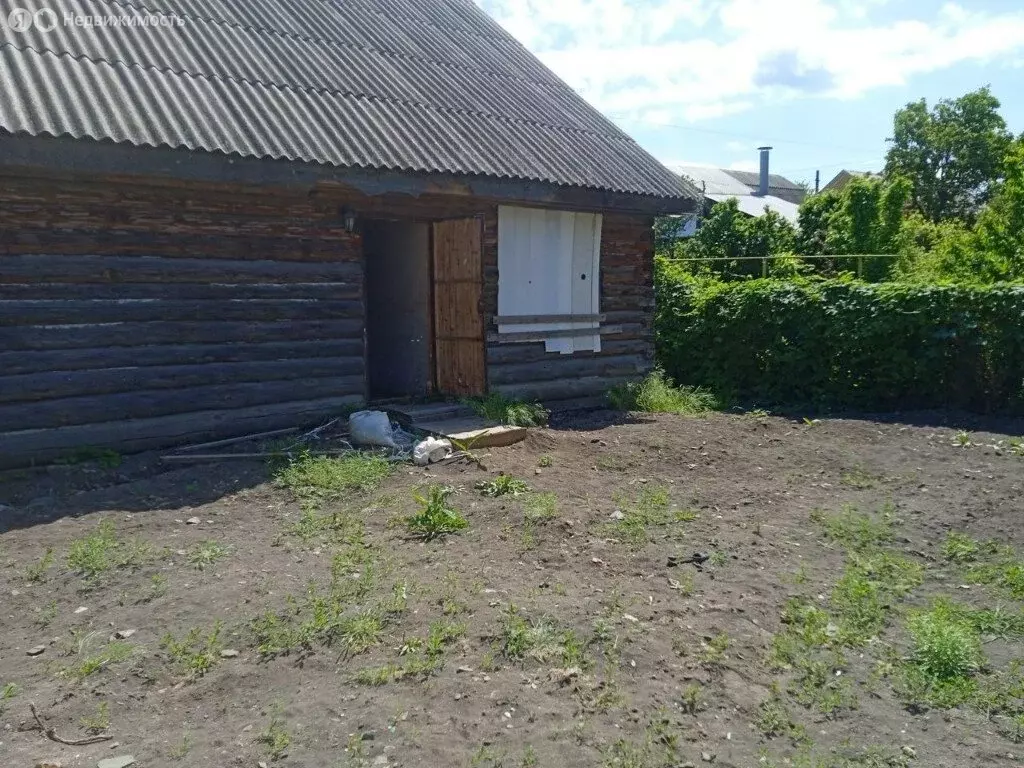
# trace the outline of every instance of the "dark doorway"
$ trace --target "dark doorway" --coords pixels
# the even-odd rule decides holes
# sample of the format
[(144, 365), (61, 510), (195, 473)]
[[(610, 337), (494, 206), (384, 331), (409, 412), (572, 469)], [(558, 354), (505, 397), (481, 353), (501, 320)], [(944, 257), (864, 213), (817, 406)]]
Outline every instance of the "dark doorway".
[(372, 399), (418, 397), (430, 394), (432, 386), (431, 346), (432, 342), (431, 305), (430, 232), (427, 223), (370, 220), (363, 223), (363, 240), (366, 269), (367, 358), (369, 394)]

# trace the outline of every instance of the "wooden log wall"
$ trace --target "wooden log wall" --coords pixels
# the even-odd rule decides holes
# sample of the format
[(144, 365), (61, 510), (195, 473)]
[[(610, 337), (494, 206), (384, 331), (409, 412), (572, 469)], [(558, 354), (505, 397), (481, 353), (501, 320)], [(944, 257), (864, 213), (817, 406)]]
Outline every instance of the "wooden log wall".
[(501, 341), (494, 323), (498, 301), (497, 219), (492, 217), (485, 222), (485, 288), (484, 297), (489, 335), (487, 354), (490, 389), (509, 396), (537, 399), (553, 405), (590, 405), (602, 402), (607, 391), (615, 385), (641, 377), (654, 366), (653, 323), (654, 302), (653, 281), (653, 219), (649, 217), (604, 212), (600, 264), (600, 311), (603, 316), (600, 352), (578, 352), (568, 355), (546, 352), (544, 342), (510, 343)]
[(358, 237), (345, 232), (333, 203), (304, 193), (245, 188), (144, 185), (123, 180), (0, 175), (0, 467), (59, 458), (83, 447), (128, 451), (304, 424), (365, 397), (362, 248)]
[[(361, 218), (439, 220), (478, 215), (483, 221), (483, 302), (486, 331), (493, 334), (498, 292), (498, 201), (449, 194), (364, 196), (333, 182), (299, 190), (73, 175), (38, 175), (0, 169), (0, 467), (62, 458), (83, 447), (130, 451), (269, 430), (314, 421), (366, 397), (363, 253), (359, 236), (344, 232), (338, 210), (351, 205)], [(601, 257), (601, 311), (606, 317), (601, 353), (549, 354), (542, 343), (486, 343), (488, 388), (555, 404), (599, 401), (610, 386), (645, 373), (653, 362), (653, 246), (650, 217), (605, 213)]]

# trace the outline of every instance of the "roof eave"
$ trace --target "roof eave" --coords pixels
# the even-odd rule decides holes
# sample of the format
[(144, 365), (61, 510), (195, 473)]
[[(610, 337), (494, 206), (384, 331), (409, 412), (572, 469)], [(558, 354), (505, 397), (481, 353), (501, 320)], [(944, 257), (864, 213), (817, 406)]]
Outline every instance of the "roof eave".
[(19, 168), (128, 177), (162, 178), (185, 181), (249, 184), (260, 186), (310, 186), (326, 183), (349, 187), (369, 196), (393, 193), (414, 195), (441, 194), (486, 198), (500, 201), (657, 215), (683, 213), (697, 210), (700, 195), (695, 191), (690, 196), (685, 184), (681, 184), (679, 196), (659, 196), (596, 188), (567, 186), (543, 181), (476, 175), (348, 168), (299, 161), (244, 157), (216, 152), (165, 147), (143, 147), (103, 140), (12, 134), (0, 131), (0, 155), (4, 169)]

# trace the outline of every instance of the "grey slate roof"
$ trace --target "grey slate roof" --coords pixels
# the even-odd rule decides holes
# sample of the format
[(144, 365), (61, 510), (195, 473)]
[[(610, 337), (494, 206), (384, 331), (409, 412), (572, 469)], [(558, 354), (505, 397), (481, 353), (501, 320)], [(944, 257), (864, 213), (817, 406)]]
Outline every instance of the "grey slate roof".
[(665, 168), (583, 100), (470, 0), (0, 0), (0, 21), (15, 7), (82, 16), (177, 15), (182, 25), (125, 28), (68, 26), (17, 31), (0, 22), (0, 131), (103, 140), (370, 169), (480, 175), (667, 198), (697, 197), (697, 191)]
[[(779, 174), (769, 174), (769, 194), (795, 204), (799, 204), (807, 195), (807, 189)], [(759, 188), (760, 176), (758, 172), (728, 170), (727, 173), (756, 192)]]

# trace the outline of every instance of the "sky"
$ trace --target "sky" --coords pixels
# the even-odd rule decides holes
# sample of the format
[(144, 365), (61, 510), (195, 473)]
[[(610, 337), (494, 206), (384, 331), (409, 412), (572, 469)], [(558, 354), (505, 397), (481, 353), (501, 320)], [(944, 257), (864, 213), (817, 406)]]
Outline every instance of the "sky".
[(1001, 112), (1013, 133), (1024, 133), (1024, 3), (1017, 0), (716, 0), (476, 0), (490, 14), (564, 80), (666, 165), (693, 164), (748, 170), (758, 168), (757, 146), (772, 145), (772, 171), (812, 185), (819, 170), (823, 185), (842, 169), (881, 170), (896, 110), (923, 97), (931, 104), (988, 85), (1002, 104)]

